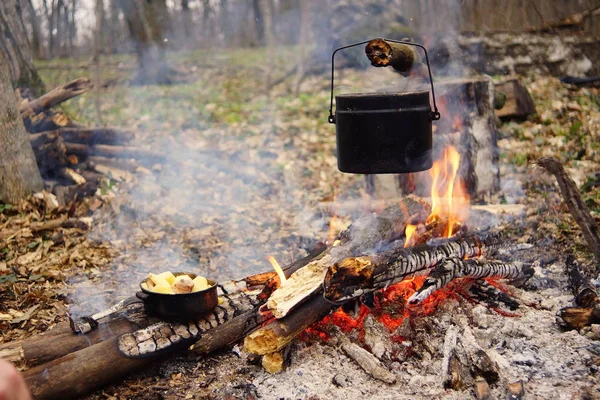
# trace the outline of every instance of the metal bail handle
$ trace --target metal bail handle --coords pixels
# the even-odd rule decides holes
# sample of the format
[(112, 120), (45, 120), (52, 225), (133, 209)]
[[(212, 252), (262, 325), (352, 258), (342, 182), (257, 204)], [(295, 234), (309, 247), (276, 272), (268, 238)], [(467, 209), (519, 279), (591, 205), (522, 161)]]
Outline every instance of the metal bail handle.
[[(432, 75), (427, 50), (423, 45), (409, 42), (383, 38), (384, 41), (387, 41), (421, 48), (424, 52), (430, 81), (434, 111), (430, 112), (430, 120), (440, 120), (440, 114), (438, 110), (436, 102)], [(333, 112), (333, 103), (334, 81), (334, 59), (337, 52), (341, 50), (357, 46), (368, 43), (373, 39), (368, 40), (348, 45), (335, 49), (332, 55), (331, 83), (330, 102), (328, 122), (334, 124), (335, 124), (335, 116)]]

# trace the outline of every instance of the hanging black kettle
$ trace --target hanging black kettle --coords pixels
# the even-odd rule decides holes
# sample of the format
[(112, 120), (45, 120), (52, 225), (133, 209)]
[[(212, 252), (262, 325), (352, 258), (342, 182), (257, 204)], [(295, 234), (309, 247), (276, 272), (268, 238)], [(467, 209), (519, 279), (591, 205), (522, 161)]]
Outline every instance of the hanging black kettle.
[(432, 165), (432, 121), (440, 118), (435, 101), (434, 89), (428, 56), (425, 47), (419, 44), (387, 39), (379, 39), (389, 42), (418, 47), (424, 51), (431, 87), (434, 111), (430, 108), (429, 91), (421, 91), (398, 93), (358, 93), (337, 95), (335, 116), (333, 112), (334, 65), (335, 54), (340, 50), (372, 42), (365, 41), (338, 48), (332, 54), (331, 94), (329, 122), (336, 125), (338, 168), (341, 172), (362, 174), (408, 173), (430, 169)]

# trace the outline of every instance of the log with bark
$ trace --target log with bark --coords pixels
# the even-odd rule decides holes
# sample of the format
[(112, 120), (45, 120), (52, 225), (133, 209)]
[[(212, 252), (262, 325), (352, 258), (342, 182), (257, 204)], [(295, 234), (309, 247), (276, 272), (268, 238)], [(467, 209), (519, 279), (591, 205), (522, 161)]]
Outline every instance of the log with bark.
[(282, 286), (272, 293), (266, 305), (276, 318), (283, 318), (291, 310), (310, 298), (315, 293), (321, 291), (323, 280), (330, 266), (342, 259), (356, 255), (360, 255), (372, 250), (402, 236), (407, 223), (416, 215), (426, 214), (427, 204), (410, 197), (403, 199), (398, 203), (385, 209), (381, 214), (375, 217), (369, 216), (358, 220), (345, 232), (340, 235), (340, 244), (326, 250), (316, 259), (304, 267), (295, 272)]
[(86, 78), (78, 78), (64, 85), (55, 88), (49, 92), (36, 99), (30, 100), (25, 99), (20, 102), (19, 106), (19, 110), (22, 116), (29, 115), (33, 115), (49, 109), (69, 99), (82, 94), (92, 89), (93, 85), (90, 79)]
[(495, 83), (495, 90), (497, 94), (502, 93), (505, 97), (505, 101), (503, 107), (495, 111), (495, 115), (500, 118), (525, 118), (528, 116), (536, 113), (536, 109), (530, 94), (525, 87), (517, 77), (511, 77)]
[[(395, 247), (387, 251), (367, 256), (345, 258), (332, 265), (328, 270), (324, 278), (324, 295), (329, 301), (336, 302), (346, 301), (383, 288), (420, 273), (424, 273), (446, 258), (453, 257), (475, 257), (481, 255), (486, 245), (477, 236), (469, 236), (457, 241), (451, 241), (435, 246), (425, 245), (412, 248), (404, 248), (402, 243), (397, 243)], [(489, 239), (488, 246), (495, 240)]]
[(416, 304), (421, 302), (427, 298), (435, 291), (447, 285), (452, 281), (458, 278), (465, 277), (479, 279), (493, 277), (508, 279), (523, 283), (533, 276), (534, 270), (530, 264), (519, 262), (511, 262), (509, 263), (494, 261), (471, 259), (463, 259), (456, 257), (452, 257), (443, 261), (440, 265), (433, 269), (423, 284), (407, 301), (411, 304)]
[(82, 349), (33, 368), (22, 373), (35, 399), (69, 399), (84, 395), (116, 379), (121, 378), (150, 364), (166, 352), (160, 352), (168, 347), (174, 350), (185, 344), (191, 344), (192, 336), (196, 340), (201, 337), (206, 345), (203, 349), (208, 352), (216, 350), (222, 346), (238, 340), (251, 329), (258, 327), (263, 320), (257, 308), (251, 301), (259, 291), (251, 293), (240, 293), (223, 302), (215, 313), (195, 323), (183, 324), (160, 322), (134, 332), (128, 332)]
[[(458, 175), (472, 199), (486, 199), (500, 189), (498, 133), (494, 106), (495, 92), (494, 84), (489, 77), (470, 78), (436, 81), (436, 96), (441, 118), (434, 123), (433, 160), (440, 160), (445, 148), (450, 145), (456, 148), (460, 156)], [(424, 197), (430, 196), (431, 184), (430, 171), (412, 173), (412, 178), (401, 175), (377, 175), (368, 178), (371, 189), (370, 194), (377, 199), (384, 198), (398, 198), (411, 193)]]
[(427, 76), (427, 71), (419, 60), (421, 58), (414, 52), (414, 47), (407, 45), (388, 41), (378, 38), (370, 41), (365, 48), (365, 52), (372, 66), (379, 67), (391, 66), (398, 72), (405, 76), (418, 72)]
[(558, 323), (565, 328), (570, 329), (580, 329), (586, 326), (600, 323), (600, 300), (595, 287), (591, 282), (584, 274), (581, 264), (576, 260), (574, 256), (570, 255), (567, 258), (565, 271), (569, 278), (569, 286), (574, 296), (574, 303), (577, 305), (573, 307), (565, 307), (558, 311)]

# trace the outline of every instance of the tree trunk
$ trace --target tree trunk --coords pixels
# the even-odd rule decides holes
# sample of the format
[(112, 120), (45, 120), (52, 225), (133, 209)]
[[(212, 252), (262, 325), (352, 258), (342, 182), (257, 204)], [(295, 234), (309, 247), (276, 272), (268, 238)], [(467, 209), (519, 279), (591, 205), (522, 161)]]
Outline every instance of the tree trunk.
[(265, 44), (265, 27), (263, 15), (262, 5), (260, 0), (253, 0), (252, 5), (253, 5), (253, 9), (255, 24), (257, 39), (258, 44), (262, 46)]
[[(5, 0), (0, 2), (0, 45), (1, 51), (8, 57), (5, 60), (9, 68), (10, 81), (14, 87), (27, 87), (32, 89), (37, 96), (43, 92), (43, 84), (33, 65), (30, 48), (24, 28), (18, 15), (18, 5), (17, 0)], [(14, 103), (14, 98), (10, 100)]]
[(167, 84), (171, 83), (169, 71), (165, 58), (164, 39), (163, 34), (164, 28), (167, 24), (168, 18), (164, 14), (165, 5), (164, 0), (119, 0), (120, 7), (125, 17), (131, 36), (135, 43), (139, 69), (138, 75), (133, 82), (137, 84)]
[(42, 58), (41, 37), (40, 28), (39, 24), (40, 24), (35, 8), (34, 8), (32, 0), (27, 0), (26, 4), (28, 9), (29, 22), (32, 28), (32, 40), (31, 45), (34, 58)]
[(0, 201), (13, 203), (42, 188), (42, 181), (26, 131), (16, 105), (15, 97), (10, 81), (8, 66), (4, 53), (0, 52)]

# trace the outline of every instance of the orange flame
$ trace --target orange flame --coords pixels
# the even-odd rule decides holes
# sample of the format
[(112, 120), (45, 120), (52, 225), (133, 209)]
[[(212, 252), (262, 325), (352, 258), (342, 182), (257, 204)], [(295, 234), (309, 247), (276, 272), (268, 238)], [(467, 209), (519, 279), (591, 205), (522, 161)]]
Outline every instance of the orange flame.
[(271, 264), (278, 276), (282, 285), (286, 282), (287, 279), (282, 269), (279, 264), (274, 257), (270, 256), (265, 257)]
[(411, 247), (415, 245), (416, 243), (416, 237), (415, 233), (417, 229), (417, 225), (407, 224), (405, 230), (405, 234), (406, 238), (404, 244), (404, 248)]
[(461, 184), (458, 183), (456, 178), (460, 161), (460, 156), (457, 150), (452, 146), (448, 146), (444, 151), (441, 160), (436, 161), (431, 171), (433, 180), (431, 192), (432, 204), (432, 211), (426, 222), (429, 224), (437, 220), (441, 217), (448, 217), (448, 222), (444, 233), (444, 237), (450, 237), (454, 232), (454, 228), (459, 221), (465, 218), (468, 211), (469, 198)]
[[(444, 228), (443, 237), (451, 237), (454, 233), (459, 222), (466, 219), (468, 215), (469, 196), (457, 176), (460, 160), (460, 156), (457, 150), (452, 146), (448, 146), (443, 152), (441, 159), (436, 161), (431, 170), (432, 182), (431, 193), (432, 211), (426, 221), (427, 226), (439, 220), (446, 220)], [(417, 227), (408, 223), (405, 230), (406, 238), (405, 247), (414, 246), (418, 239)]]

